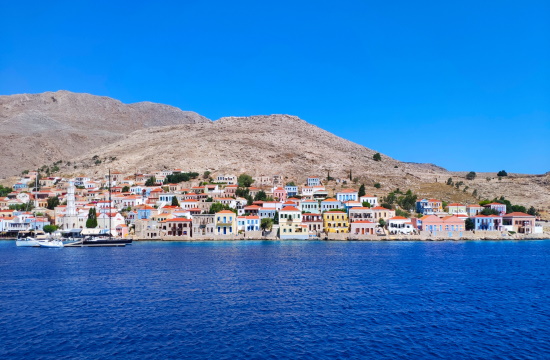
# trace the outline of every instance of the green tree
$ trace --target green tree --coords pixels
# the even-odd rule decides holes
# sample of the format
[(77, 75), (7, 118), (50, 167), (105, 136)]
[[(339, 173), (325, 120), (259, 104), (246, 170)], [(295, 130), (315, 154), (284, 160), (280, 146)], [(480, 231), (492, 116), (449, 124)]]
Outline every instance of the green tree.
[(474, 227), (474, 222), (471, 218), (467, 218), (465, 221), (465, 228), (468, 232), (470, 230), (474, 230), (475, 226)]
[(46, 207), (51, 210), (53, 210), (55, 207), (60, 205), (60, 201), (58, 197), (56, 196), (52, 197), (49, 197), (47, 200), (47, 205)]
[(6, 196), (13, 191), (12, 188), (6, 187), (2, 187), (4, 186), (0, 185), (0, 197), (4, 197)]
[(229, 210), (235, 212), (233, 213), (237, 213), (237, 210), (230, 207), (230, 206), (219, 203), (212, 203), (211, 208), (210, 206), (209, 214), (214, 214), (223, 210)]
[(269, 218), (263, 218), (261, 221), (261, 222), (260, 226), (263, 231), (271, 230), (273, 225), (273, 219)]
[(96, 209), (92, 207), (93, 208), (90, 208), (88, 216), (86, 223), (86, 227), (89, 228), (96, 228), (98, 224), (97, 222), (97, 218)]
[(474, 171), (470, 171), (466, 176), (466, 179), (469, 180), (474, 180), (476, 177), (476, 173)]
[(210, 171), (205, 171), (203, 174), (203, 179), (208, 179), (211, 173)]
[(293, 181), (289, 182), (288, 183), (287, 181), (286, 186), (296, 186), (295, 182)]
[(261, 190), (257, 192), (254, 198), (254, 201), (265, 201), (267, 200), (267, 196), (265, 192), (266, 191)]
[(51, 233), (55, 232), (58, 228), (56, 225), (44, 225), (43, 230), (47, 233)]
[(377, 161), (381, 161), (381, 157), (380, 153), (376, 152), (378, 153), (375, 153), (373, 156), (373, 160)]
[(128, 192), (130, 191), (130, 187), (128, 186), (124, 186), (122, 189), (122, 191), (123, 193)]
[(538, 215), (538, 213), (534, 207), (532, 206), (527, 210), (527, 214), (534, 216)]
[(156, 184), (156, 179), (153, 175), (153, 177), (147, 179), (145, 183), (145, 186), (155, 186)]
[(477, 197), (478, 193), (477, 194), (477, 189), (474, 189), (473, 193), (472, 191), (472, 196)]
[(380, 218), (379, 221), (379, 225), (380, 227), (384, 227), (386, 224), (385, 220), (382, 218)]
[(497, 175), (497, 176), (501, 177), (506, 176), (508, 176), (507, 172), (504, 170), (502, 170), (498, 172)]
[(377, 182), (377, 183), (374, 184), (374, 187), (378, 189), (382, 188), (381, 187), (381, 184)]
[(178, 200), (176, 196), (173, 196), (172, 198), (171, 205), (173, 206), (177, 206), (179, 207), (180, 205)]
[(249, 175), (244, 173), (240, 175), (239, 176), (237, 182), (240, 187), (250, 187), (253, 182), (253, 178)]
[(278, 211), (275, 211), (274, 217), (273, 222), (274, 220), (274, 224), (279, 224), (279, 215)]
[(409, 212), (399, 209), (395, 209), (397, 210), (395, 212), (396, 216), (400, 216), (408, 218), (410, 218), (411, 214)]
[(368, 208), (372, 207), (371, 206), (371, 204), (369, 202), (365, 201), (363, 203), (362, 201), (362, 206)]
[(485, 216), (492, 215), (500, 215), (499, 211), (495, 209), (493, 209), (489, 207), (486, 208), (479, 213), (482, 215), (487, 215)]
[(361, 185), (358, 192), (358, 196), (359, 198), (366, 195), (365, 186), (366, 185), (362, 184)]
[(446, 182), (446, 184), (452, 186), (453, 184), (452, 176), (451, 178), (450, 176)]

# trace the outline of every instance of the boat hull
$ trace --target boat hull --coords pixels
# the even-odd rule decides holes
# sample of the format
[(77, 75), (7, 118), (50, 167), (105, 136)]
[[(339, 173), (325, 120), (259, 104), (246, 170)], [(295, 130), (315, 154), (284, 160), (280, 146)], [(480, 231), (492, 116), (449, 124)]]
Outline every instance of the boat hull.
[(16, 246), (21, 247), (39, 247), (40, 245), (39, 241), (34, 239), (19, 239), (21, 240), (16, 240)]
[(54, 241), (39, 241), (40, 247), (49, 248), (60, 248), (64, 247), (63, 242), (58, 240), (54, 240)]

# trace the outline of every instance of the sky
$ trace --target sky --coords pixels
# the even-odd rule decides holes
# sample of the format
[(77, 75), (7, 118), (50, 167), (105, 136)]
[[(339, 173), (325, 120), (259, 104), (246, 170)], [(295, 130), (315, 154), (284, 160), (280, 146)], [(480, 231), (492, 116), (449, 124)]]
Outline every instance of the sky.
[(63, 90), (113, 97), (125, 103), (154, 101), (197, 112), (213, 120), (226, 116), (244, 116), (266, 114), (291, 114), (342, 137), (402, 161), (433, 163), (453, 171), (541, 173), (550, 171), (550, 2), (546, 1), (288, 1), (82, 1), (3, 1), (0, 5), (0, 95)]

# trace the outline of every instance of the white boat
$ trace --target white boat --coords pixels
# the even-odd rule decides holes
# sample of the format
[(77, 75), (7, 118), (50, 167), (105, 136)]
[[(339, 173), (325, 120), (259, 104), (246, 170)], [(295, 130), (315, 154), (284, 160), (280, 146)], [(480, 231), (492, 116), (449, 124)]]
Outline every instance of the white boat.
[(47, 240), (40, 240), (38, 241), (40, 247), (49, 248), (61, 248), (65, 246), (61, 240), (45, 239)]
[(16, 240), (16, 246), (21, 247), (39, 247), (40, 245), (39, 241), (31, 237), (24, 237), (26, 238), (21, 238)]

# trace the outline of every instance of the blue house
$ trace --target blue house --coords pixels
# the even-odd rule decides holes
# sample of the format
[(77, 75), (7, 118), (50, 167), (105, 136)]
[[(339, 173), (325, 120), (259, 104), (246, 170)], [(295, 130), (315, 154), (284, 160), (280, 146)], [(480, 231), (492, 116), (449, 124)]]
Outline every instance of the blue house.
[(287, 193), (287, 198), (289, 197), (293, 197), (297, 195), (298, 193), (298, 186), (297, 186), (288, 185), (284, 187), (284, 188)]

